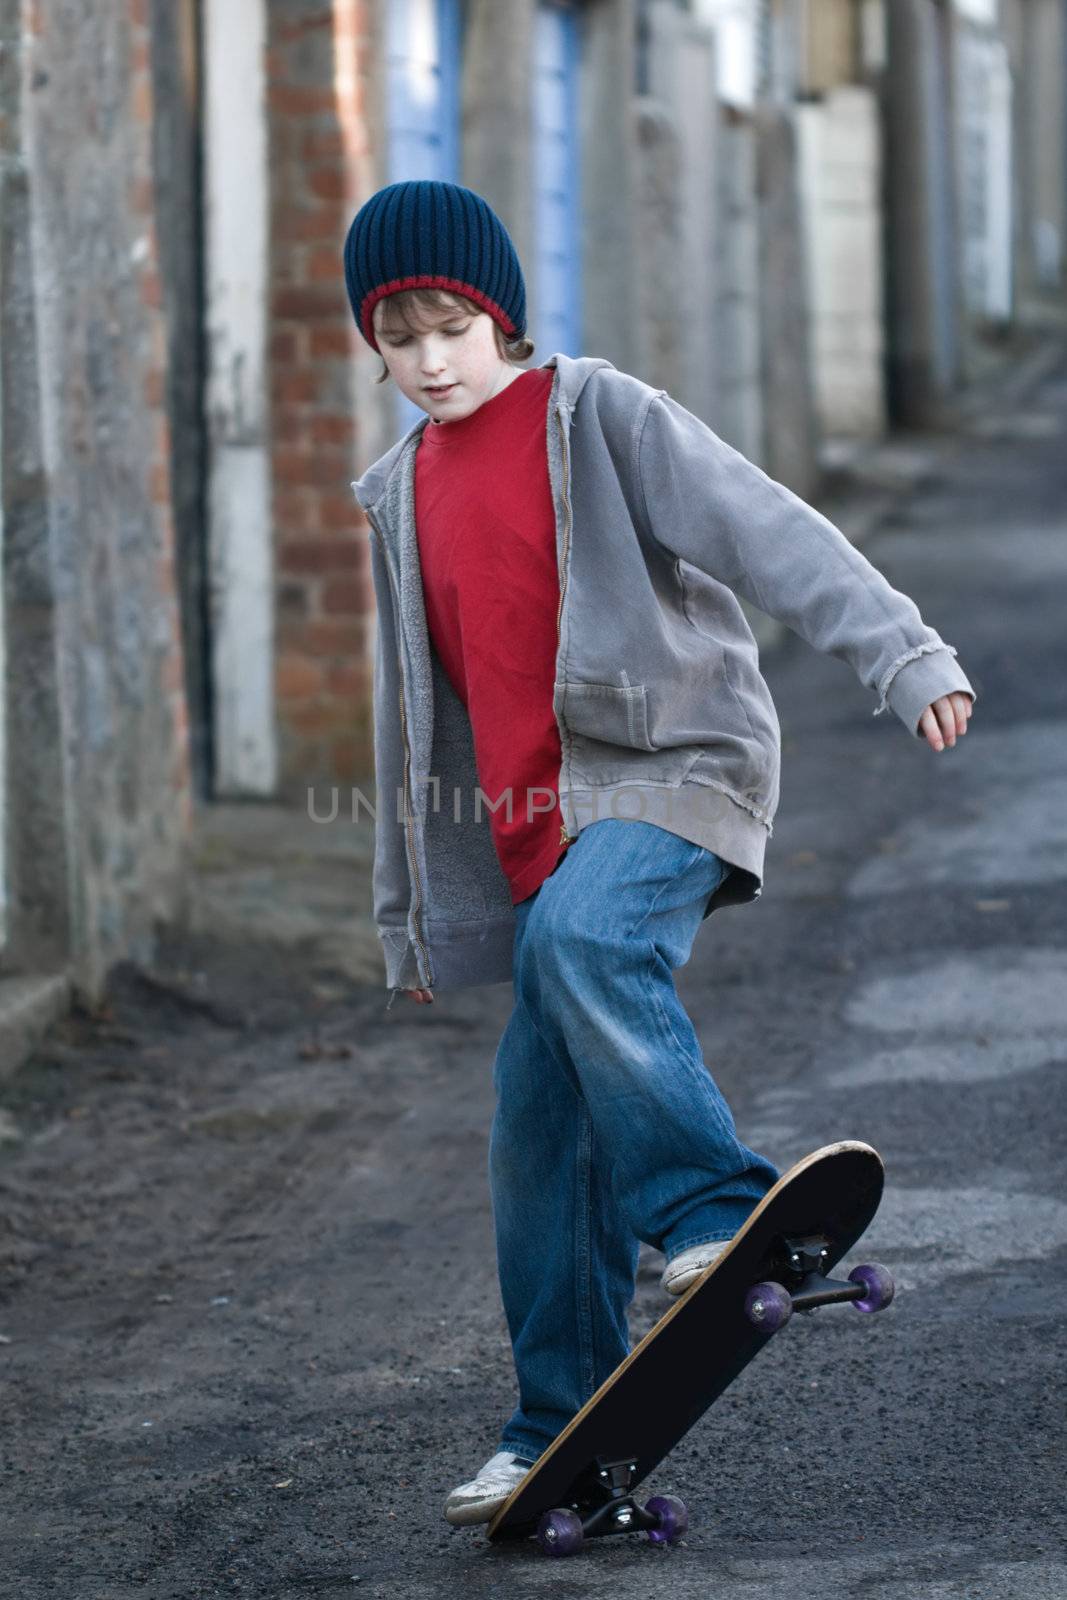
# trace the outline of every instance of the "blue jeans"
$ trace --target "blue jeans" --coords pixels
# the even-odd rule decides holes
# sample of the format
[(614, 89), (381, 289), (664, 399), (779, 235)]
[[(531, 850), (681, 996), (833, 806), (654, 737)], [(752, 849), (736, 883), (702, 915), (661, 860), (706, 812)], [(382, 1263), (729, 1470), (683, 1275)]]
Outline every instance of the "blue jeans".
[(731, 1238), (779, 1176), (774, 1166), (739, 1142), (731, 1112), (702, 1060), (699, 1042), (676, 993), (671, 970), (686, 963), (708, 899), (730, 869), (716, 854), (651, 823), (607, 817), (585, 827), (538, 890), (517, 905), (513, 971), (514, 1009), (498, 1046), (493, 1071), (496, 1105), (489, 1141), (489, 1175), (501, 1292), (518, 1377), (519, 1405), (504, 1427), (500, 1447), (535, 1460), (631, 1350), (626, 1311), (634, 1295), (640, 1240), (671, 1258), (694, 1244)]

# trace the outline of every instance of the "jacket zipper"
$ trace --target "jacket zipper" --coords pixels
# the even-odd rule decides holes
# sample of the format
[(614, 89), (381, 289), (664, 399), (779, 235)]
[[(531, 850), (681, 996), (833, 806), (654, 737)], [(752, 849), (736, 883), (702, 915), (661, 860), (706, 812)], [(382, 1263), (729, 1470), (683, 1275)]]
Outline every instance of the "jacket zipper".
[[(405, 827), (409, 844), (409, 860), (414, 881), (416, 896), (413, 910), (416, 932), (416, 942), (422, 953), (427, 973), (431, 973), (426, 983), (432, 988), (433, 978), (425, 946), (419, 934), (418, 918), (422, 903), (422, 895), (413, 836), (413, 816), (414, 806), (410, 788), (410, 750), (407, 733), (402, 652), (397, 648), (397, 661), (400, 680), (399, 698), (402, 736), (404, 743)], [(398, 594), (389, 551), (380, 529), (369, 511), (365, 510), (365, 515), (378, 536), (388, 573), (393, 600), (397, 632), (400, 627), (400, 614)]]
[[(571, 517), (571, 508), (567, 493), (569, 481), (569, 468), (567, 442), (565, 432), (558, 407), (554, 413), (559, 429), (563, 468), (563, 503), (566, 511), (562, 552), (560, 581), (560, 595), (557, 613), (557, 661), (558, 661), (561, 636), (561, 621), (567, 577), (567, 555), (569, 544)], [(570, 841), (565, 820), (561, 819), (561, 834), (558, 842), (562, 845)], [(557, 718), (562, 744), (565, 734), (561, 719)]]

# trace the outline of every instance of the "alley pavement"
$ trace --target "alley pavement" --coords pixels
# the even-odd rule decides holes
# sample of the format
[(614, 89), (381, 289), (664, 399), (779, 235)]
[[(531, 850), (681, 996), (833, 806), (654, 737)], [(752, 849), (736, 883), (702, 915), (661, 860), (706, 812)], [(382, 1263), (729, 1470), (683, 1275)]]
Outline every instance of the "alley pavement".
[[(497, 1283), (486, 1169), (494, 1051), (512, 1004), (508, 985), (440, 993), (432, 1006), (395, 1003), (317, 945), (233, 938), (223, 926), (168, 936), (154, 970), (119, 969), (107, 1007), (57, 1024), (30, 1064), (0, 1088), (0, 1244), (4, 1557), (0, 1591), (32, 1600), (199, 1600), (203, 1596), (616, 1597), (753, 1600), (1036, 1600), (1066, 1596), (1067, 1126), (1063, 1089), (1067, 1027), (1067, 670), (1063, 618), (1067, 557), (1067, 359), (1027, 393), (975, 413), (960, 431), (925, 440), (933, 467), (864, 541), (864, 552), (955, 648), (979, 696), (967, 735), (938, 755), (884, 714), (846, 666), (790, 635), (762, 658), (783, 730), (782, 793), (760, 902), (709, 917), (676, 983), (744, 1139), (782, 1166), (840, 1137), (870, 1140), (887, 1162), (886, 1201), (853, 1258), (883, 1260), (897, 1276), (897, 1300), (876, 1319), (839, 1307), (790, 1323), (642, 1487), (686, 1500), (692, 1524), (681, 1546), (660, 1550), (636, 1535), (594, 1541), (565, 1563), (442, 1521), (443, 1498), (493, 1452), (517, 1397)], [(669, 1305), (657, 1285), (663, 1258), (644, 1246), (632, 1330), (639, 1338)]]

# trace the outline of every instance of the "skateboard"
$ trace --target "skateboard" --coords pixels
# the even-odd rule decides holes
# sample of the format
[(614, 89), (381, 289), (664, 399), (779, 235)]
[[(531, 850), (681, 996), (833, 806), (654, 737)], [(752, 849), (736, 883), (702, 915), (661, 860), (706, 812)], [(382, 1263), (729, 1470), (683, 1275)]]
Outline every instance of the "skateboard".
[(835, 1302), (851, 1302), (860, 1312), (878, 1312), (893, 1300), (894, 1284), (888, 1269), (876, 1264), (856, 1266), (846, 1279), (829, 1275), (871, 1222), (881, 1197), (885, 1170), (877, 1152), (865, 1143), (847, 1140), (817, 1149), (788, 1170), (761, 1201), (725, 1251), (672, 1305), (542, 1454), (488, 1524), (487, 1538), (495, 1542), (534, 1536), (544, 1553), (557, 1557), (575, 1554), (590, 1537), (644, 1530), (653, 1544), (675, 1544), (689, 1528), (686, 1504), (673, 1496), (656, 1496), (640, 1505), (633, 1492), (795, 1312), (806, 1313)]

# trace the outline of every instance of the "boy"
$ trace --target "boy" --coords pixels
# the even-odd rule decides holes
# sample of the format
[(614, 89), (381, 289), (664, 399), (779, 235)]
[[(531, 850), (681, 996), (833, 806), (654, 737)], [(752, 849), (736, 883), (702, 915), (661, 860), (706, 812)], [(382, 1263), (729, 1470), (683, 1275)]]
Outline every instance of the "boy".
[(373, 693), (377, 806), (373, 897), (389, 987), (429, 1004), (435, 988), (512, 980), (515, 1006), (496, 1052), (489, 1172), (501, 1293), (514, 1354), (520, 1399), (492, 1458), (444, 1504), (450, 1523), (487, 1522), (533, 1462), (629, 1352), (627, 1319), (642, 1239), (664, 1254), (663, 1290), (682, 1294), (718, 1254), (779, 1176), (771, 1162), (742, 1144), (673, 985), (702, 921), (716, 909), (757, 899), (778, 796), (779, 725), (737, 591), (852, 668), (913, 733), (939, 751), (965, 732), (975, 694), (948, 646), (829, 521), (732, 449), (670, 397), (600, 359), (557, 356), (528, 370), (523, 273), (506, 229), (481, 197), (455, 184), (421, 181), (393, 184), (371, 197), (354, 218), (345, 246), (346, 287), (359, 329), (401, 391), (427, 414), (352, 485), (370, 525), (371, 564), (379, 616)]

